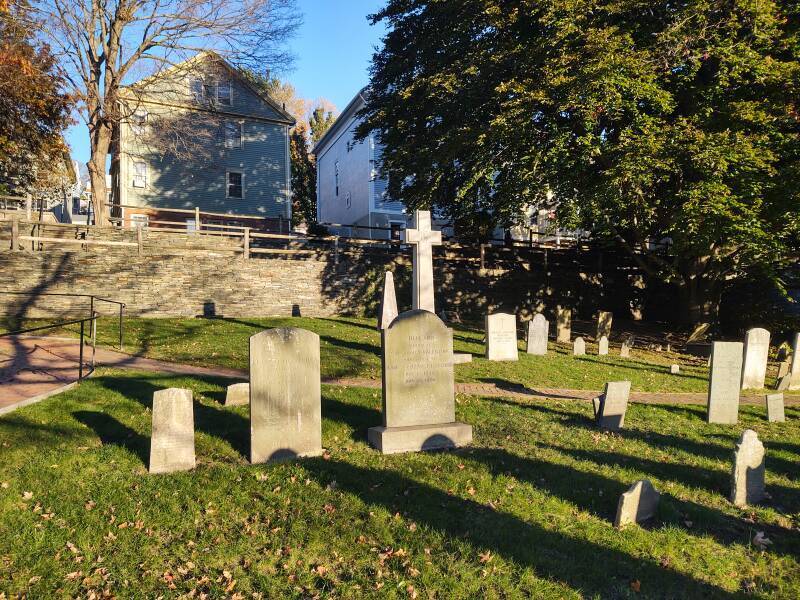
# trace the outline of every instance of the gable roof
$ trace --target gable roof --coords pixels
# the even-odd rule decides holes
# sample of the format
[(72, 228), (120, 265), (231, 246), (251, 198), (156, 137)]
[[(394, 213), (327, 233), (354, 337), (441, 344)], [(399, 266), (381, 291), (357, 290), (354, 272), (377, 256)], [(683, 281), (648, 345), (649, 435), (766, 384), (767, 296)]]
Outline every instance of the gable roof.
[(366, 100), (367, 87), (363, 87), (349, 103), (322, 137), (313, 147), (312, 152), (315, 156), (319, 156), (319, 154), (328, 143), (337, 137), (341, 131), (349, 122), (361, 107), (365, 104)]

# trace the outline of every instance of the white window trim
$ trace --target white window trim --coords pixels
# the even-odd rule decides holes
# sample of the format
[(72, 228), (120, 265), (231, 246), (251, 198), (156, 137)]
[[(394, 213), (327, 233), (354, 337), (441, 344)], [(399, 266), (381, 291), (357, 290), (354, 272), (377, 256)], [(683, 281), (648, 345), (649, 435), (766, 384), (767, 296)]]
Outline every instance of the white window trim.
[[(132, 160), (132, 171), (131, 186), (137, 188), (142, 189), (147, 187), (148, 183), (148, 167), (146, 162), (141, 160)], [(142, 176), (138, 175), (136, 167), (138, 163), (144, 165), (144, 175)], [(140, 179), (144, 179), (143, 180), (141, 185), (137, 185), (136, 181)]]
[[(221, 84), (219, 81), (216, 81), (216, 88), (215, 101), (218, 105), (232, 107), (233, 105), (233, 87), (231, 81), (227, 81)], [(220, 89), (226, 87), (227, 87), (228, 91), (228, 96), (229, 104), (223, 104), (220, 100)]]
[[(189, 83), (189, 88), (190, 94), (194, 102), (201, 102), (205, 101), (205, 82), (200, 78), (192, 78)], [(199, 84), (199, 96), (196, 92), (195, 88), (195, 84)]]
[[(225, 195), (226, 199), (230, 198), (231, 199), (241, 200), (245, 198), (245, 174), (243, 170), (231, 169), (227, 169), (225, 177)], [(239, 197), (229, 195), (230, 184), (229, 183), (229, 174), (236, 173), (241, 174), (241, 181), (242, 195)]]
[[(225, 148), (230, 149), (239, 149), (243, 148), (244, 144), (244, 130), (243, 125), (245, 124), (241, 121), (227, 121), (225, 124), (224, 135), (225, 137), (224, 142)], [(238, 125), (238, 130), (239, 138), (238, 140), (239, 144), (237, 146), (232, 140), (229, 145), (228, 132), (228, 125)]]

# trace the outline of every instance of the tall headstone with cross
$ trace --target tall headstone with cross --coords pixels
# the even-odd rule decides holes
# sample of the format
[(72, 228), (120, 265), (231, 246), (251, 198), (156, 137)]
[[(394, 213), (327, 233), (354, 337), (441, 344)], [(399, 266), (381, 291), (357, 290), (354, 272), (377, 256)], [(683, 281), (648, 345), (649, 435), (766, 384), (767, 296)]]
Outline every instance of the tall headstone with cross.
[(431, 226), (431, 218), (430, 211), (416, 210), (415, 215), (415, 228), (405, 230), (405, 241), (413, 246), (413, 274), (412, 297), (412, 310), (422, 309), (435, 314), (433, 278), (432, 249), (433, 245), (441, 245), (442, 241), (441, 231), (432, 231)]

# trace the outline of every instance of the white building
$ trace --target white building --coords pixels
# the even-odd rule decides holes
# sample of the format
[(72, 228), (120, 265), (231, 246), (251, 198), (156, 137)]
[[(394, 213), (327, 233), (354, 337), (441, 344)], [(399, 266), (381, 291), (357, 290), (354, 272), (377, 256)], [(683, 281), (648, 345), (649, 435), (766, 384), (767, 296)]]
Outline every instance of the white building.
[(327, 226), (331, 232), (339, 235), (379, 239), (389, 238), (393, 229), (397, 238), (400, 230), (405, 228), (408, 218), (403, 203), (388, 197), (388, 181), (379, 176), (381, 155), (381, 146), (374, 134), (361, 141), (354, 141), (354, 132), (361, 120), (356, 116), (365, 103), (364, 97), (365, 89), (362, 89), (348, 105), (326, 133), (317, 143), (312, 151), (316, 157), (317, 181), (317, 218), (319, 223)]

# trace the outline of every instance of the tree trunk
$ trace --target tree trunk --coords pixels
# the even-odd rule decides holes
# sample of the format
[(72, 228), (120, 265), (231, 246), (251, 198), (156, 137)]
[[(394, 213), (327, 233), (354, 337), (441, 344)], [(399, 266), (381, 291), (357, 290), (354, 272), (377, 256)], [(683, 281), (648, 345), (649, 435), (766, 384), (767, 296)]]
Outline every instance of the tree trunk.
[(112, 129), (107, 125), (101, 123), (90, 126), (92, 147), (90, 159), (87, 166), (89, 172), (92, 195), (92, 203), (96, 226), (105, 226), (109, 225), (108, 216), (108, 191), (106, 183), (106, 164), (112, 138)]
[(714, 325), (718, 321), (722, 287), (720, 281), (709, 277), (695, 276), (685, 276), (681, 288), (682, 312), (682, 322), (695, 327), (703, 323)]

